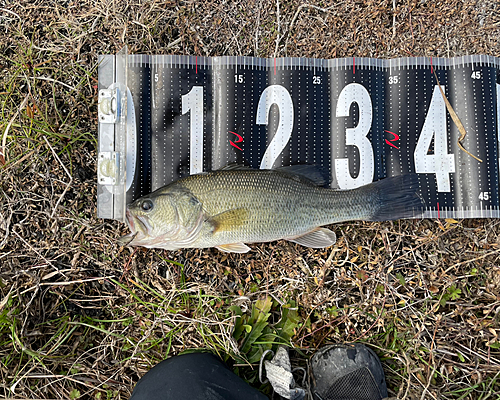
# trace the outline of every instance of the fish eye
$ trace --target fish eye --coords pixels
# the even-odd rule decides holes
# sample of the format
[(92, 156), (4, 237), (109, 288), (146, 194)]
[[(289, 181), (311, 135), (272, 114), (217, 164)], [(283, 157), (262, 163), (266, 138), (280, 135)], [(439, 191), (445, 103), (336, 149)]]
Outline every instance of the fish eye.
[(141, 207), (143, 211), (150, 211), (153, 207), (153, 202), (149, 199), (147, 199), (142, 202)]

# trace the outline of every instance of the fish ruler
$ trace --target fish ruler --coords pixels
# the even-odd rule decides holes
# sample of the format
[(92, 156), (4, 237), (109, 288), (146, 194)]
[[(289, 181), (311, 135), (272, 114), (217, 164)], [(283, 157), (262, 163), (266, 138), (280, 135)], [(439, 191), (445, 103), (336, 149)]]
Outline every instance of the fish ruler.
[[(496, 218), (500, 216), (499, 181), (500, 99), (500, 58), (481, 55), (466, 56), (448, 59), (419, 57), (393, 59), (353, 58), (331, 59), (175, 56), (171, 55), (127, 55), (126, 48), (117, 54), (100, 56), (99, 75), (98, 217), (123, 220), (126, 203), (186, 175), (218, 169), (230, 163), (237, 162), (264, 169), (297, 164), (314, 164), (323, 172), (332, 188), (350, 189), (390, 176), (417, 172), (420, 182), (420, 194), (425, 203), (424, 218)], [(460, 132), (449, 114), (435, 77), (435, 71), (444, 92), (467, 132), (461, 143), (470, 155), (459, 147)]]

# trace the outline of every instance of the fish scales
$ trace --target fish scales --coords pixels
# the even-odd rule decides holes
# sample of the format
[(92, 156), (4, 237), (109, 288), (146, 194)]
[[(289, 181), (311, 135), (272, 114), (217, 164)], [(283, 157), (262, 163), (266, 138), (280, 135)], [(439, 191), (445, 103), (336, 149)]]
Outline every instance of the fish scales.
[(197, 175), (182, 181), (181, 185), (191, 191), (201, 202), (209, 215), (215, 215), (227, 210), (244, 208), (250, 212), (245, 223), (231, 231), (222, 233), (214, 240), (221, 239), (222, 234), (230, 240), (236, 240), (248, 243), (273, 240), (277, 237), (290, 237), (305, 233), (318, 226), (346, 220), (369, 218), (370, 212), (369, 207), (364, 206), (359, 192), (352, 194), (348, 192), (328, 190), (318, 187), (304, 179), (296, 179), (288, 174), (274, 171), (270, 173), (255, 171), (221, 171), (213, 173), (210, 179), (202, 175)]

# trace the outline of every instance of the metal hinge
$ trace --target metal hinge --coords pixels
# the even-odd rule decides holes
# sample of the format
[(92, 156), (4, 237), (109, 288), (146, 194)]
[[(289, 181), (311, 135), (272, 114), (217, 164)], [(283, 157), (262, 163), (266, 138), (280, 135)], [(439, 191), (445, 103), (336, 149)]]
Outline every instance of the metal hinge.
[(100, 123), (116, 123), (120, 113), (119, 93), (117, 88), (112, 89), (102, 89), (99, 91), (98, 110), (98, 118)]
[(100, 152), (98, 158), (98, 168), (97, 172), (98, 178), (98, 183), (102, 185), (114, 185), (118, 182), (119, 166), (119, 153), (115, 152)]

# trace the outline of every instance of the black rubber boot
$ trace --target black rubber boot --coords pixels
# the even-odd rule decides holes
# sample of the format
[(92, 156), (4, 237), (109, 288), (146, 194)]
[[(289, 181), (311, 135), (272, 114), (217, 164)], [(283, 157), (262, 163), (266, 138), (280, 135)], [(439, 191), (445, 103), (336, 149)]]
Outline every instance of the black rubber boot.
[(315, 400), (381, 400), (388, 397), (386, 381), (380, 360), (372, 350), (361, 344), (353, 344), (349, 345), (331, 345), (319, 350), (311, 359), (312, 391)]

